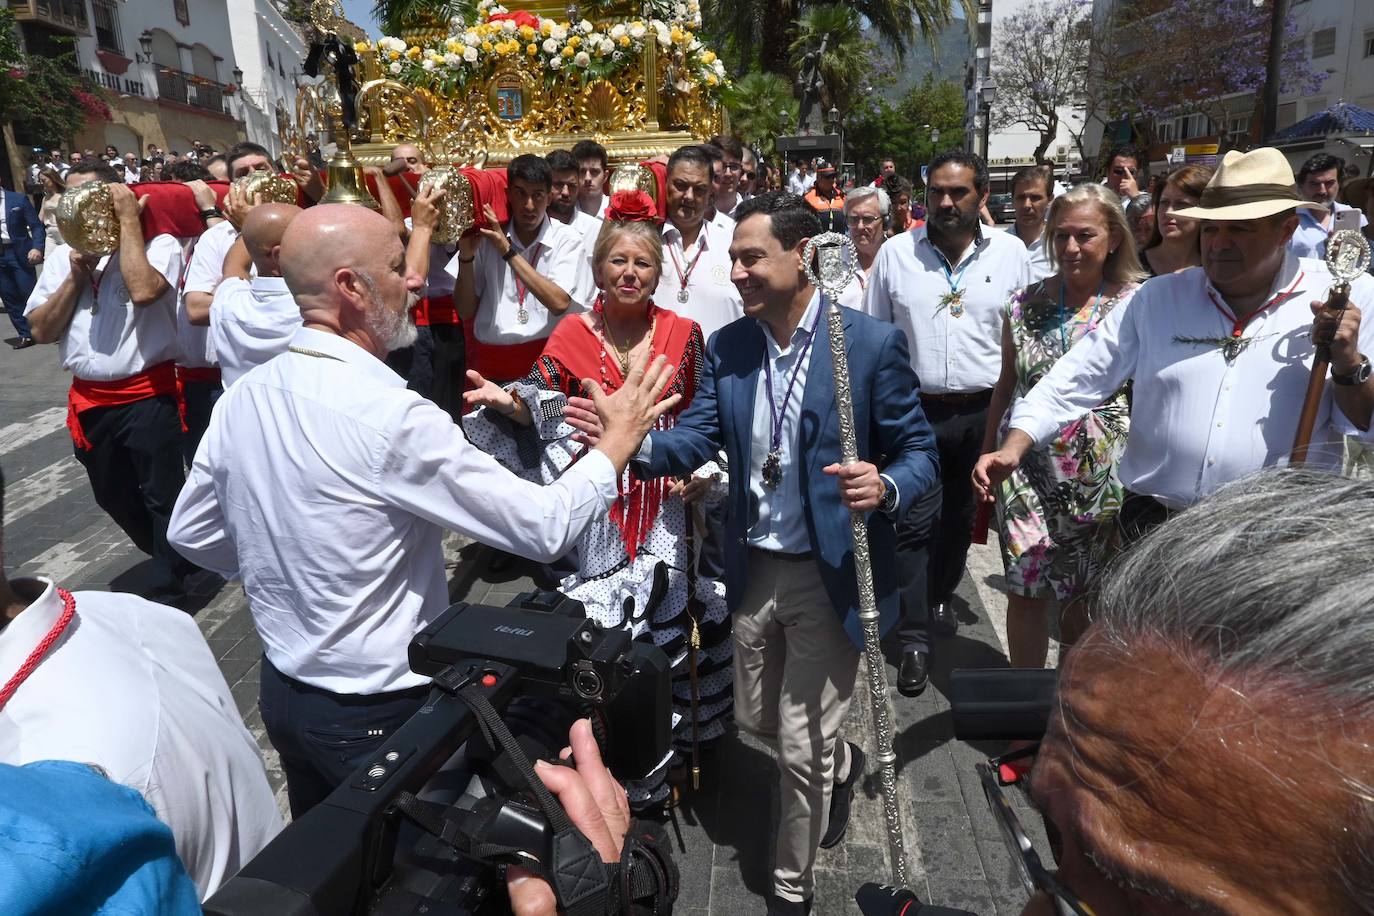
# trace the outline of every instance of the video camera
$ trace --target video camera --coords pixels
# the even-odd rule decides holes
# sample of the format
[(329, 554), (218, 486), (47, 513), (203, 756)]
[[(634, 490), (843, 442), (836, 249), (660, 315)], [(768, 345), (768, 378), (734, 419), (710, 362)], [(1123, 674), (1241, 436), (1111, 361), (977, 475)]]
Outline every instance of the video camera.
[(411, 670), (434, 677), (426, 703), (350, 779), (280, 834), (204, 905), (209, 916), (354, 916), (358, 914), (453, 916), (508, 911), (500, 879), (503, 865), (520, 863), (537, 872), (568, 855), (566, 818), (530, 770), (530, 759), (556, 760), (573, 720), (589, 716), (608, 767), (616, 774), (649, 773), (669, 751), (671, 719), (670, 664), (661, 649), (634, 641), (624, 629), (606, 630), (586, 617), (581, 603), (553, 592), (528, 592), (503, 607), (457, 603), (413, 639), (408, 651)]
[[(955, 738), (962, 741), (993, 740), (1003, 741), (1038, 740), (1044, 736), (1052, 712), (1058, 677), (1056, 669), (956, 669), (951, 672), (949, 697)], [(864, 916), (978, 916), (970, 911), (925, 904), (909, 889), (866, 883), (855, 894), (856, 903)]]

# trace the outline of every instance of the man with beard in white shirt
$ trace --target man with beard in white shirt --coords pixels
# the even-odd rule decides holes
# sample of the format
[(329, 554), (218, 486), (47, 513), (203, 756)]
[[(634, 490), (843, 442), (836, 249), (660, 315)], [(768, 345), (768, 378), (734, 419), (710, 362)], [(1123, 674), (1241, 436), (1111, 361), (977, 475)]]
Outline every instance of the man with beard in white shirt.
[(222, 373), (224, 387), (228, 388), (249, 370), (285, 352), (291, 338), (302, 323), (300, 312), (283, 279), (280, 266), (281, 241), (289, 225), (303, 211), (295, 205), (269, 203), (256, 206), (245, 220), (242, 235), (226, 258), (225, 276), (216, 289), (211, 307), (210, 341)]
[(264, 725), (283, 762), (293, 816), (299, 817), (329, 794), (423, 704), (428, 679), (409, 671), (406, 651), (412, 637), (449, 606), (442, 545), (445, 528), (546, 563), (564, 554), (617, 497), (617, 483), (644, 433), (680, 399), (675, 394), (656, 403), (674, 369), (661, 357), (647, 368), (638, 364), (615, 395), (592, 394), (611, 434), (547, 488), (520, 480), (475, 446), (439, 407), (411, 390), (382, 360), (386, 353), (414, 341), (408, 307), (422, 286), (389, 220), (363, 207), (321, 204), (297, 216), (283, 239), (279, 261), (304, 320), (284, 354), (244, 376), (221, 398), (173, 517), (170, 538), (182, 552), (229, 578), (240, 578), (264, 647), (260, 704)]
[(1009, 432), (999, 450), (981, 456), (972, 478), (984, 499), (1033, 446), (1132, 382), (1131, 431), (1119, 471), (1127, 493), (1117, 519), (1123, 543), (1130, 543), (1176, 511), (1187, 508), (1228, 482), (1288, 460), (1307, 390), (1316, 343), (1329, 346), (1330, 367), (1307, 465), (1339, 466), (1343, 434), (1368, 439), (1374, 386), (1366, 353), (1374, 352), (1374, 335), (1362, 321), (1362, 310), (1374, 306), (1374, 281), (1365, 274), (1352, 282), (1348, 307), (1338, 313), (1322, 306), (1334, 281), (1324, 262), (1295, 256), (1286, 248), (1299, 223), (1295, 209), (1321, 206), (1299, 198), (1291, 169), (1280, 150), (1261, 148), (1247, 153), (1229, 151), (1195, 207), (1177, 211), (1177, 216), (1202, 220), (1202, 266), (1150, 279), (1126, 307), (1111, 311), (1095, 332), (1066, 354), (1012, 410)]

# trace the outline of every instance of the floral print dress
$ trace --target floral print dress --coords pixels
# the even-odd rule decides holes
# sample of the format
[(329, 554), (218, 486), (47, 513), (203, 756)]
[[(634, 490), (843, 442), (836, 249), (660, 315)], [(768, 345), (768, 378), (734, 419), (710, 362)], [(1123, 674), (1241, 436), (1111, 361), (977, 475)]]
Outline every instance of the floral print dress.
[[(1129, 422), (1125, 390), (1083, 417), (1063, 427), (1051, 442), (1030, 450), (1018, 469), (1000, 486), (995, 506), (1009, 592), (1028, 597), (1070, 599), (1082, 593), (1100, 567), (1112, 520), (1121, 505), (1123, 491), (1118, 476), (1118, 464), (1125, 447)], [(1093, 300), (1075, 315), (1062, 315), (1057, 291), (1051, 294), (1046, 280), (1014, 293), (1005, 307), (1014, 353), (1017, 379), (1012, 404), (1026, 395), (1072, 345), (1094, 329), (1113, 308), (1124, 307), (1138, 286), (1126, 284), (1115, 295)], [(1011, 409), (1001, 422), (1001, 437), (1007, 433)]]

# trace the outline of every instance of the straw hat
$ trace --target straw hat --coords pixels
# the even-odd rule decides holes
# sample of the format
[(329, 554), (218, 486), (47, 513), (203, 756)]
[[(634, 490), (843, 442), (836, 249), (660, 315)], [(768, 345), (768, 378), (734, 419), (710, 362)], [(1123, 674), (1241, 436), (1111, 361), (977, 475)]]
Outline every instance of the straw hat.
[(1293, 172), (1283, 154), (1276, 149), (1265, 147), (1245, 153), (1234, 150), (1227, 153), (1203, 192), (1198, 206), (1177, 211), (1174, 216), (1198, 219), (1219, 220), (1249, 220), (1262, 218), (1299, 207), (1321, 210), (1327, 209), (1323, 205), (1302, 200), (1296, 189)]

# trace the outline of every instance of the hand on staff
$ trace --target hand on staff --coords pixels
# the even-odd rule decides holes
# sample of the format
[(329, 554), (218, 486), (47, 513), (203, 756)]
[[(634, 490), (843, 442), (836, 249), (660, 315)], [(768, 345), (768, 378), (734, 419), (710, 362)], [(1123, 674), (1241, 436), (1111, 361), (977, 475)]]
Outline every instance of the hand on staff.
[(466, 377), (473, 386), (472, 390), (465, 391), (462, 397), (466, 408), (487, 407), (504, 416), (511, 417), (518, 411), (518, 402), (511, 393), (494, 382), (486, 379), (475, 370), (467, 370)]
[(669, 486), (669, 494), (680, 496), (685, 504), (690, 504), (703, 497), (708, 493), (713, 482), (711, 478), (692, 476), (687, 478), (673, 479)]
[(308, 160), (304, 158), (296, 158), (292, 164), (291, 175), (306, 197), (312, 201), (318, 201), (325, 193), (324, 185), (320, 176), (313, 168)]
[(877, 508), (886, 489), (886, 483), (882, 479), (875, 465), (868, 462), (856, 462), (849, 464), (834, 463), (823, 468), (823, 472), (837, 477), (842, 502), (850, 511), (867, 512)]
[(1340, 310), (1327, 308), (1324, 302), (1314, 301), (1310, 304), (1314, 315), (1311, 336), (1314, 344), (1320, 347), (1329, 347), (1332, 373), (1348, 375), (1354, 372), (1362, 362), (1359, 347), (1359, 332), (1361, 320), (1361, 310), (1352, 303)]
[[(604, 765), (588, 720), (582, 719), (574, 723), (570, 732), (570, 747), (563, 750), (561, 758), (575, 760), (575, 769), (541, 762), (535, 764), (536, 773), (561, 804), (573, 825), (590, 840), (603, 862), (618, 863), (630, 822), (630, 812), (626, 793)], [(548, 884), (524, 869), (510, 866), (507, 870), (507, 887), (513, 913), (517, 916), (554, 916), (557, 912), (556, 898)]]
[(582, 379), (583, 388), (589, 393), (603, 429), (596, 448), (610, 458), (618, 473), (622, 472), (660, 416), (675, 407), (681, 399), (681, 393), (676, 393), (660, 400), (662, 394), (679, 367), (668, 363), (666, 356), (661, 355), (649, 362), (647, 352), (633, 363), (623, 385), (613, 393), (609, 394), (591, 378)]
[(595, 447), (604, 431), (593, 402), (590, 398), (570, 397), (565, 408), (564, 419), (578, 431), (573, 437), (574, 441), (583, 443), (591, 447)]

